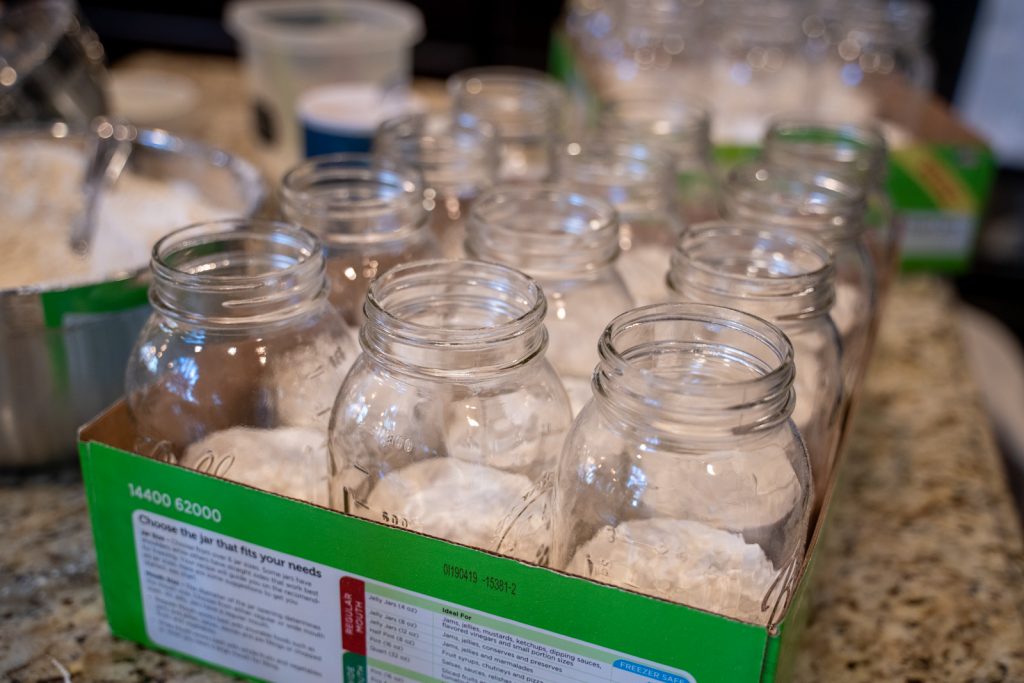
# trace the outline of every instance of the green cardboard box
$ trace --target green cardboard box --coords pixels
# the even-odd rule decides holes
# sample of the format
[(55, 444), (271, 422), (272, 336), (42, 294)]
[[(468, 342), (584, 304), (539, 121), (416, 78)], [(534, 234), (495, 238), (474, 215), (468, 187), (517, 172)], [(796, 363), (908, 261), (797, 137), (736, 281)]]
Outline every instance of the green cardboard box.
[(134, 427), (123, 401), (80, 431), (80, 453), (107, 616), (114, 635), (254, 680), (301, 682), (310, 681), (459, 681), (760, 683), (786, 680), (804, 622), (810, 560), (780, 583), (781, 604), (788, 606), (770, 628), (757, 626), (604, 585), (257, 490), (131, 453)]

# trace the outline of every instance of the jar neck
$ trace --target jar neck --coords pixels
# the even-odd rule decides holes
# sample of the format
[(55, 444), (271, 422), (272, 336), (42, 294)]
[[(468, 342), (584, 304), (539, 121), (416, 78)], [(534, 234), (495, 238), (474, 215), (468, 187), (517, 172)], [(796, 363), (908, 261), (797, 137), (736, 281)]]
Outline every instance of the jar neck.
[(591, 140), (583, 143), (575, 142), (566, 145), (559, 159), (559, 177), (580, 191), (607, 200), (618, 212), (621, 220), (626, 221), (638, 216), (657, 214), (675, 215), (676, 209), (676, 193), (674, 172), (670, 156), (649, 144)]
[(392, 119), (383, 123), (377, 132), (374, 142), (375, 152), (380, 156), (406, 164), (422, 173), (427, 190), (443, 197), (472, 197), (494, 184), (498, 172), (499, 152), (494, 126), (469, 113), (430, 114), (413, 114)]
[(543, 323), (547, 303), (539, 285), (527, 276), (505, 266), (475, 261), (420, 261), (394, 267), (373, 281), (364, 306), (365, 320), (361, 329), (360, 339), (363, 350), (372, 360), (396, 372), (430, 378), (469, 381), (494, 377), (513, 370), (544, 354), (548, 335)]
[(559, 138), (563, 132), (563, 115), (566, 97), (559, 83), (543, 72), (523, 68), (501, 67), (485, 67), (466, 70), (455, 74), (448, 80), (447, 86), (455, 111), (472, 114), (492, 124), (501, 142), (512, 142)]
[(723, 212), (726, 217), (760, 225), (780, 227), (810, 232), (831, 249), (842, 243), (858, 240), (862, 237), (865, 228), (863, 218), (866, 206), (864, 190), (853, 184), (827, 174), (801, 169), (769, 165), (764, 162), (755, 161), (735, 166), (727, 175), (723, 189)]
[(793, 168), (812, 168), (838, 176), (865, 189), (884, 183), (888, 160), (886, 140), (880, 129), (872, 124), (860, 124), (809, 119), (787, 119), (772, 120), (765, 137), (763, 155), (768, 164)]
[(671, 288), (681, 300), (736, 308), (766, 319), (780, 326), (795, 322), (828, 315), (835, 299), (833, 258), (825, 247), (803, 233), (777, 229), (769, 230), (753, 225), (723, 222), (695, 224), (680, 239), (673, 253), (668, 281)]
[(610, 101), (601, 114), (599, 126), (603, 134), (614, 140), (625, 142), (639, 140), (651, 145), (665, 144), (674, 159), (694, 159), (706, 164), (711, 160), (710, 121), (707, 108), (702, 104), (691, 101), (676, 100), (662, 96), (645, 95), (624, 97)]
[(721, 41), (735, 45), (772, 45), (799, 50), (803, 45), (805, 38), (802, 27), (805, 17), (800, 4), (785, 0), (759, 0), (755, 3), (744, 0), (717, 0), (710, 5), (710, 29), (716, 42)]
[(501, 263), (518, 269), (532, 277), (543, 280), (582, 277), (611, 265), (619, 253), (618, 221), (615, 210), (603, 200), (552, 185), (510, 185), (489, 191), (479, 198), (472, 208), (467, 229), (466, 249), (471, 257)]
[(315, 157), (300, 164), (284, 176), (280, 193), (283, 214), (289, 220), (319, 235), (328, 247), (384, 244), (412, 239), (428, 229), (427, 215), (423, 205), (423, 180), (419, 172), (408, 166), (367, 154), (343, 153)]
[(319, 240), (310, 232), (288, 224), (265, 221), (228, 220), (190, 226), (170, 233), (155, 244), (151, 264), (153, 280), (150, 292), (151, 303), (157, 312), (176, 321), (206, 327), (243, 327), (283, 322), (308, 313), (309, 307), (327, 295), (324, 255)]
[(733, 438), (762, 433), (787, 422), (795, 402), (793, 384), (795, 372), (792, 346), (781, 330), (760, 318), (728, 308), (688, 303), (648, 305), (618, 316), (605, 330), (598, 345), (600, 360), (594, 379), (594, 391), (598, 406), (618, 417), (623, 423), (651, 429), (684, 442)]

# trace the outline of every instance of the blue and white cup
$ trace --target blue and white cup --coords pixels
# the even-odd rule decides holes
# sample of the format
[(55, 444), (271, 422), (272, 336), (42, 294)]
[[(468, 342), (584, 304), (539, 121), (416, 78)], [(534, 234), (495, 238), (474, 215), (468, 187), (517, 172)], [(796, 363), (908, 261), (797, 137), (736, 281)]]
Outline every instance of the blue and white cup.
[(305, 157), (340, 152), (370, 152), (377, 126), (387, 119), (421, 110), (420, 102), (406, 90), (386, 90), (375, 84), (361, 83), (343, 83), (316, 87), (305, 92), (300, 97), (296, 106), (297, 116), (301, 126)]

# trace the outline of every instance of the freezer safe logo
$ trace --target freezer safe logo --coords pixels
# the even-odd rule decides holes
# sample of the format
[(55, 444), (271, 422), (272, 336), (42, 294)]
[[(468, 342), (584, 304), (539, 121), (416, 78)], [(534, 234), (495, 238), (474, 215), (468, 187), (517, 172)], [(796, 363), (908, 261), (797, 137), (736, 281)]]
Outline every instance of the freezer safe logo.
[(696, 683), (696, 680), (688, 674), (680, 674), (664, 671), (653, 667), (622, 659), (618, 659), (613, 663), (614, 668), (620, 670), (655, 681), (663, 683)]

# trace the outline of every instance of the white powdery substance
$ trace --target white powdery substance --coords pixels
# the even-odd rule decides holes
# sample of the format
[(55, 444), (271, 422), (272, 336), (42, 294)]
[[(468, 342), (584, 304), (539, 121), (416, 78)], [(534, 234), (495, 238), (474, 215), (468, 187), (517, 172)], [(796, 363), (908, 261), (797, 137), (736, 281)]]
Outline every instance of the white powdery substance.
[(569, 397), (573, 418), (575, 418), (586, 404), (593, 397), (592, 388), (592, 381), (590, 377), (584, 378), (562, 376), (562, 383)]
[(312, 343), (285, 354), (275, 362), (271, 383), (276, 394), (276, 414), (278, 423), (309, 426), (326, 432), (335, 400), (344, 378), (358, 355), (355, 339), (347, 334), (340, 339), (322, 334)]
[(637, 306), (661, 303), (669, 300), (669, 289), (667, 283), (667, 275), (670, 269), (671, 249), (664, 247), (639, 245), (623, 252), (617, 262), (618, 269)]
[(836, 283), (835, 302), (830, 312), (833, 321), (839, 331), (840, 337), (844, 340), (848, 339), (863, 322), (867, 312), (861, 309), (866, 305), (856, 286), (846, 283)]
[(765, 625), (771, 610), (761, 611), (761, 604), (777, 575), (777, 571), (758, 545), (746, 543), (740, 535), (720, 530), (699, 522), (666, 518), (626, 522), (614, 527), (606, 526), (578, 549), (566, 568), (569, 573), (753, 623)]
[(208, 203), (193, 185), (183, 181), (164, 182), (141, 177), (127, 171), (101, 199), (98, 209), (96, 231), (88, 257), (80, 257), (72, 252), (69, 245), (70, 228), (82, 207), (81, 182), (85, 161), (79, 152), (57, 143), (24, 142), (0, 146), (0, 206), (0, 252), (3, 266), (0, 270), (0, 288), (33, 285), (70, 285), (144, 267), (149, 260), (153, 243), (172, 230), (192, 223), (229, 217), (234, 212)]
[(655, 515), (677, 518), (696, 519), (736, 532), (759, 529), (776, 524), (792, 513), (801, 500), (801, 484), (784, 450), (774, 449), (754, 453), (724, 452), (711, 454), (701, 459), (699, 468), (681, 464), (674, 458), (646, 458), (643, 469), (649, 483), (642, 499), (643, 505)]
[(526, 391), (515, 391), (497, 395), (474, 396), (454, 401), (445, 407), (443, 434), (446, 451), (453, 458), (505, 470), (539, 475), (554, 465), (554, 459), (548, 451), (561, 445), (551, 443), (553, 437), (544, 433), (540, 411), (555, 410), (557, 406), (550, 404)]
[(180, 465), (274, 493), (320, 505), (327, 505), (329, 470), (326, 431), (301, 427), (286, 427), (271, 429), (233, 427), (210, 434), (203, 439), (188, 446), (179, 461)]
[(804, 338), (794, 337), (793, 342), (795, 353), (796, 374), (794, 385), (796, 397), (792, 418), (802, 435), (806, 434), (809, 427), (823, 412), (829, 414), (835, 407), (825, 403), (830, 396), (823, 396), (820, 388), (823, 381), (842, 382), (838, 377), (832, 379), (822, 376), (822, 368), (815, 354), (816, 350), (807, 343)]
[(541, 549), (547, 545), (549, 532), (539, 517), (532, 517), (523, 525), (517, 524), (512, 537), (501, 538), (502, 533), (534, 488), (533, 483), (525, 476), (449, 457), (440, 457), (419, 462), (387, 474), (377, 482), (366, 501), (367, 509), (356, 508), (355, 514), (381, 521), (385, 512), (391, 520), (397, 515), (407, 520), (410, 529), (469, 546), (496, 552), (507, 552), (520, 559), (535, 562)]

